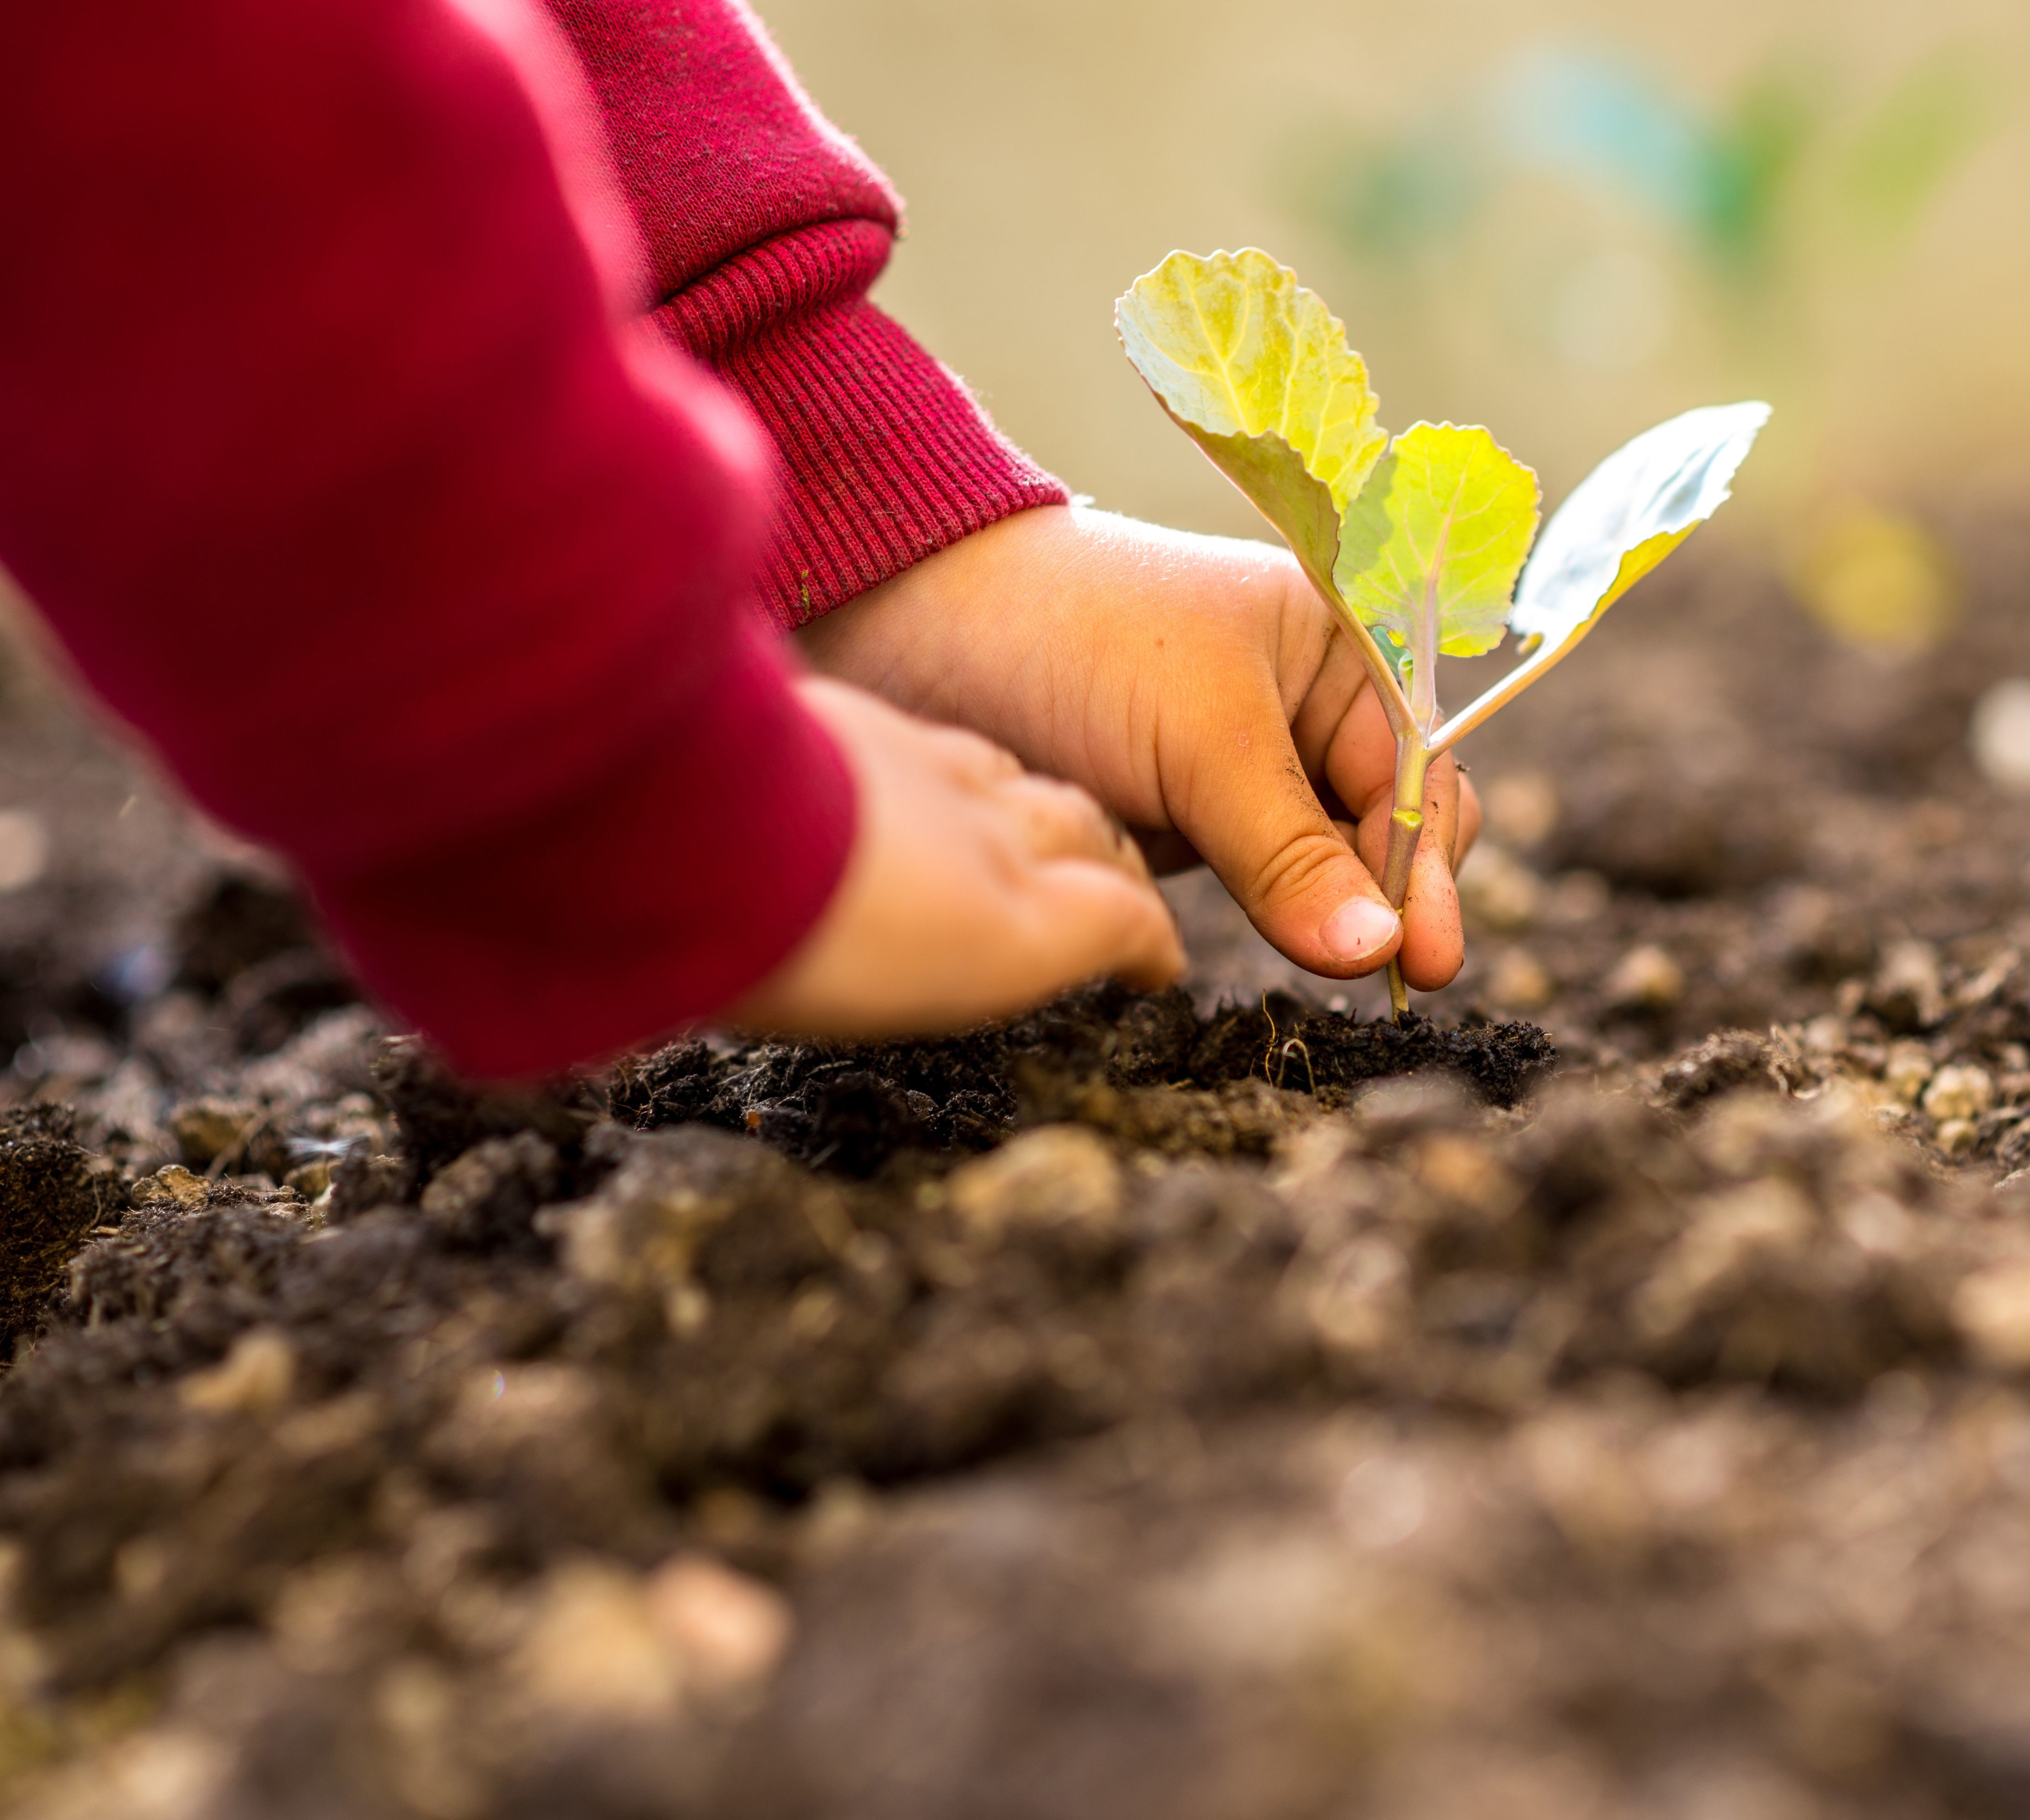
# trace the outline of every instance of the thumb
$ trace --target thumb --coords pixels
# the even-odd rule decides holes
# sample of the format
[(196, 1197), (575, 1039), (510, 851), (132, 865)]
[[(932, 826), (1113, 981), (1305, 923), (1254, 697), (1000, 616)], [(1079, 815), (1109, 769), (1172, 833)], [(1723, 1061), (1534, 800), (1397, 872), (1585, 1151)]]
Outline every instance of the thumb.
[(1403, 927), (1366, 866), (1332, 822), (1306, 776), (1272, 678), (1264, 676), (1236, 690), (1229, 675), (1183, 746), (1183, 787), (1168, 796), (1172, 821), (1214, 871), (1262, 936), (1292, 960), (1316, 974), (1346, 979), (1374, 971), (1396, 953)]

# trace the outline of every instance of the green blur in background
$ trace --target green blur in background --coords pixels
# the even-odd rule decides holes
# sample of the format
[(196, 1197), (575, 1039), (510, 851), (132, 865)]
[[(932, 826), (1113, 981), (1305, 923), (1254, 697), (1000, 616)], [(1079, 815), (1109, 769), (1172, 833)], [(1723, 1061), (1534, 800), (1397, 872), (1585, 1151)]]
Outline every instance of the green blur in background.
[(1900, 511), (1941, 515), (2030, 500), (2030, 7), (1997, 0), (1715, 0), (1696, 9), (1536, 0), (1444, 0), (1407, 8), (1298, 0), (1251, 8), (1179, 0), (763, 0), (764, 14), (820, 105), (883, 164), (910, 202), (910, 234), (876, 295), (980, 391), (1009, 434), (1101, 504), (1192, 527), (1253, 534), (1248, 508), (1172, 432), (1122, 357), (1111, 325), (1113, 298), (1171, 249), (1265, 246), (1325, 295), (1370, 362), (1387, 419), (1480, 422), (1542, 474), (1552, 501), (1628, 434), (1691, 404), (1761, 395), (1777, 407), (1736, 530), (1781, 548), (1806, 591), (1840, 565), (1821, 551), (1890, 550), (1923, 575)]

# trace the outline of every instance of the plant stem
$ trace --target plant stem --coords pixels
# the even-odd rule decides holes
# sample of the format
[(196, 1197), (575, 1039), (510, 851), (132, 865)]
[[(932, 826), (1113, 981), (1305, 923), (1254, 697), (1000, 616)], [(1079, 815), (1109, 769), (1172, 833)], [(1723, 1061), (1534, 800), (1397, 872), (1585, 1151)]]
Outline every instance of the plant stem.
[[(1397, 740), (1395, 801), (1390, 817), (1389, 841), (1381, 886), (1391, 906), (1400, 912), (1404, 907), (1424, 819), (1422, 807), (1426, 774), (1432, 755), (1422, 738), (1414, 734)], [(1407, 990), (1400, 969), (1400, 955), (1388, 964), (1388, 979), (1393, 1012), (1399, 1023), (1408, 1011)]]
[(1351, 640), (1375, 688), (1392, 733), (1401, 741), (1415, 725), (1410, 705), (1392, 663), (1382, 651), (1374, 632), (1344, 601), (1328, 570), (1318, 569), (1300, 548), (1296, 553), (1308, 579), (1332, 611), (1341, 631)]

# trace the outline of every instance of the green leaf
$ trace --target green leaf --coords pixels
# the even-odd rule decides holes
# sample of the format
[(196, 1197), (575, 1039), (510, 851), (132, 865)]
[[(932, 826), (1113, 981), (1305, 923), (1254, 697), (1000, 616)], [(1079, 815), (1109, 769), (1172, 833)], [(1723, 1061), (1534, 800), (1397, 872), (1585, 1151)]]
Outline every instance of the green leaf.
[(1346, 516), (1335, 579), (1347, 604), (1366, 623), (1384, 632), (1404, 658), (1419, 653), (1473, 656), (1493, 648), (1503, 637), (1511, 595), (1538, 521), (1538, 491), (1535, 474), (1504, 451), (1485, 429), (1418, 423), (1399, 436)]
[(1176, 251), (1117, 300), (1117, 324), (1128, 356), (1169, 415), (1281, 532), (1320, 588), (1329, 593), (1340, 537), (1340, 516), (1369, 477), (1388, 440), (1374, 421), (1377, 404), (1363, 360), (1347, 347), (1343, 326), (1292, 273), (1256, 248), (1204, 257)]
[(1584, 636), (1608, 607), (1658, 564), (1729, 497), (1729, 484), (1771, 412), (1766, 403), (1748, 402), (1690, 410), (1645, 432), (1603, 461), (1571, 493), (1550, 521), (1522, 578), (1509, 623), (1529, 652), (1542, 645), (1546, 663)]
[(1991, 65), (1962, 50), (1946, 51), (1908, 71), (1863, 128), (1846, 161), (1844, 188), (1862, 225), (1885, 242), (1911, 231), (1942, 187), (2007, 117), (2002, 84)]

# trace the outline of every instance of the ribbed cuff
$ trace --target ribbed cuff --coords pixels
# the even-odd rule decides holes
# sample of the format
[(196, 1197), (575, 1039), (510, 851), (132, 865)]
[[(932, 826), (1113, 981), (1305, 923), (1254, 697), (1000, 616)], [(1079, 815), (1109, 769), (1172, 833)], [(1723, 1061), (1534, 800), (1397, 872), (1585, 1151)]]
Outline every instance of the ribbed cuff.
[(788, 234), (749, 250), (664, 305), (656, 319), (678, 344), (710, 365), (749, 403), (775, 444), (782, 467), (778, 514), (757, 581), (762, 600), (782, 624), (793, 627), (825, 613), (940, 549), (1020, 510), (1066, 501), (1067, 490), (1002, 436), (963, 384), (863, 295), (887, 259), (890, 236), (879, 223), (850, 219)]
[(833, 740), (790, 693), (775, 637), (757, 622), (742, 625), (727, 660), (679, 727), (628, 755), (564, 802), (482, 837), (370, 875), (308, 881), (322, 910), (367, 986), (399, 1015), (427, 1031), (462, 1072), (496, 1079), (525, 1077), (600, 1059), (726, 1008), (787, 957), (818, 918), (842, 874), (854, 834), (854, 786)]

